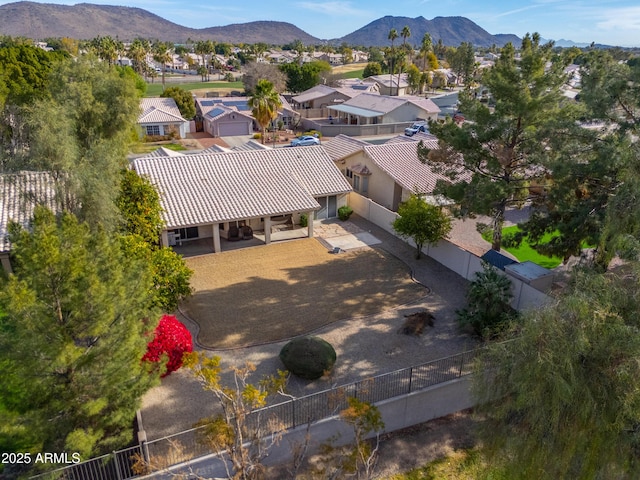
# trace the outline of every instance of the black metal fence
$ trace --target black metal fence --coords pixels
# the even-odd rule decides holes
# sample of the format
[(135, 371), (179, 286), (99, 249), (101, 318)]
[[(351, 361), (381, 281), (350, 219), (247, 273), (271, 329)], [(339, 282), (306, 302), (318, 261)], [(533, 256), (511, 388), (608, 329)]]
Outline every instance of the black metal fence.
[[(272, 420), (279, 430), (289, 429), (333, 416), (347, 407), (348, 398), (352, 397), (371, 403), (375, 403), (414, 392), (470, 374), (479, 350), (473, 350), (412, 367), (383, 374), (260, 409), (251, 413), (247, 420), (247, 427), (251, 428)], [(145, 443), (139, 446), (117, 451), (107, 455), (31, 477), (40, 480), (126, 480), (151, 471), (156, 471), (213, 453), (206, 441), (206, 425)]]

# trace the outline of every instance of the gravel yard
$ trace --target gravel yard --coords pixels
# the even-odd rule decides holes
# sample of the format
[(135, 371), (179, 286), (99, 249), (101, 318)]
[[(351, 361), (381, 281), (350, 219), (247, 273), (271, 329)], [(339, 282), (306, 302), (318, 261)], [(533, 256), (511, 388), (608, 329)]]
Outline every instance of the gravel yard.
[[(379, 228), (357, 217), (353, 217), (348, 224), (355, 233), (365, 231), (382, 240), (382, 244), (373, 250), (380, 250), (403, 262), (421, 284), (427, 287), (429, 293), (410, 304), (402, 305), (366, 316), (336, 321), (312, 332), (334, 345), (338, 358), (331, 376), (312, 382), (291, 377), (288, 388), (290, 395), (301, 396), (378, 374), (430, 361), (474, 348), (477, 341), (458, 332), (455, 310), (465, 306), (466, 281), (430, 258), (415, 260), (413, 248)], [(175, 433), (189, 428), (200, 419), (216, 412), (216, 406), (212, 395), (204, 392), (198, 383), (188, 372), (180, 370), (163, 379), (161, 385), (151, 390), (143, 399), (142, 415), (144, 427), (150, 440)], [(257, 366), (256, 377), (274, 373), (283, 367), (277, 355), (287, 340), (250, 347), (210, 351), (221, 357), (223, 365), (241, 365), (248, 360)], [(404, 321), (404, 315), (423, 309), (429, 310), (435, 317), (434, 327), (428, 327), (420, 338), (396, 333)], [(197, 326), (185, 318), (178, 316), (196, 335)], [(281, 317), (288, 322), (294, 323), (293, 313)]]
[(332, 255), (318, 240), (309, 238), (185, 259), (194, 273), (191, 283), (195, 293), (183, 304), (182, 311), (199, 326), (197, 341), (201, 347), (215, 350), (250, 346), (279, 341), (314, 331), (336, 321), (368, 316), (415, 301), (427, 294), (429, 290), (412, 280), (408, 266), (385, 251), (368, 248)]

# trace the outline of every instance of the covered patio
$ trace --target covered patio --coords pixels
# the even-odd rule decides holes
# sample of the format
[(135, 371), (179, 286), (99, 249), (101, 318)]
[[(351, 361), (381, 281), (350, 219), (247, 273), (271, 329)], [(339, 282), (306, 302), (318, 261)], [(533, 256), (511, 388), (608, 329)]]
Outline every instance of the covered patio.
[(165, 229), (161, 234), (161, 245), (206, 253), (217, 253), (251, 244), (268, 244), (277, 239), (313, 237), (313, 220), (336, 217), (338, 209), (346, 203), (350, 185), (321, 146), (300, 149), (277, 149), (222, 152), (166, 157), (150, 157), (135, 159), (132, 166), (139, 174), (147, 177), (159, 190)]
[[(312, 237), (314, 230), (312, 221), (311, 228), (298, 225), (293, 225), (290, 229), (272, 231), (267, 242), (267, 233), (263, 230), (259, 230), (253, 231), (252, 238), (244, 239), (237, 241), (228, 239), (224, 237), (220, 237), (220, 251), (223, 252), (237, 250), (245, 248), (265, 245), (274, 242)], [(185, 257), (189, 257), (208, 254), (215, 253), (213, 238), (198, 238), (181, 242), (177, 242), (172, 247), (175, 252)]]

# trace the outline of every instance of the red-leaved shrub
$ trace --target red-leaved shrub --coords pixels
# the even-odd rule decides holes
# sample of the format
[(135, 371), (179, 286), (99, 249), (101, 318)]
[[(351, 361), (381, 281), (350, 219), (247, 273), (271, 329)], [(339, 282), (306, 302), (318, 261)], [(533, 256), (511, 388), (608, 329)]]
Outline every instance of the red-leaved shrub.
[(191, 334), (187, 328), (174, 316), (164, 314), (155, 330), (154, 339), (148, 343), (147, 351), (141, 360), (159, 363), (162, 359), (162, 354), (168, 355), (168, 360), (163, 377), (179, 369), (182, 365), (183, 354), (187, 352), (192, 352), (193, 348), (193, 343)]

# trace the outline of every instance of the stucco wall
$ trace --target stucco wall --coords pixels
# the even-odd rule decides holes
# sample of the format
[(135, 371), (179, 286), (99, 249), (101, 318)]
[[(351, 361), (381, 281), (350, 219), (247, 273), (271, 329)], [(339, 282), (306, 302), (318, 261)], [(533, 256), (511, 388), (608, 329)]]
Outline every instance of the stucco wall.
[[(352, 170), (355, 165), (364, 165), (372, 172), (369, 176), (368, 193), (366, 196), (378, 204), (386, 207), (391, 208), (393, 201), (394, 186), (395, 182), (372, 161), (364, 152), (361, 151), (353, 155), (344, 159), (345, 164), (337, 164), (344, 175), (346, 169)], [(353, 185), (353, 178), (346, 179)]]
[[(472, 407), (474, 403), (470, 390), (471, 378), (467, 376), (406, 395), (393, 398), (376, 404), (380, 411), (385, 425), (384, 432), (390, 432), (418, 424)], [(306, 457), (318, 452), (322, 444), (330, 444), (337, 446), (352, 443), (354, 439), (353, 430), (337, 416), (311, 424), (309, 432), (311, 438)], [(177, 473), (188, 473), (205, 476), (225, 477), (224, 467), (219, 457), (213, 454), (172, 468), (170, 472), (164, 472), (143, 477), (149, 479), (173, 479)], [(270, 452), (264, 463), (268, 465), (281, 465), (291, 463), (292, 449), (297, 445), (302, 445), (307, 431), (306, 425), (288, 431), (280, 441)]]
[[(477, 271), (482, 271), (482, 262), (479, 257), (444, 239), (435, 246), (426, 245), (423, 249), (424, 253), (467, 280), (473, 280)], [(393, 212), (362, 196), (352, 191), (349, 195), (349, 204), (355, 213), (395, 235), (391, 224), (397, 217), (397, 213)], [(513, 285), (512, 291), (514, 295), (511, 305), (516, 309), (520, 311), (536, 307), (552, 302), (553, 298), (512, 276), (508, 275)], [(410, 239), (406, 242), (415, 247), (414, 243)]]

